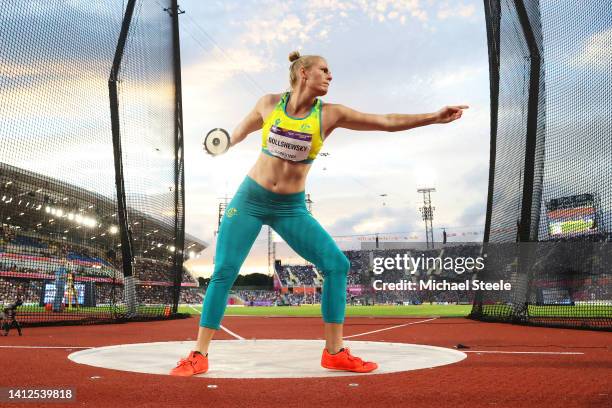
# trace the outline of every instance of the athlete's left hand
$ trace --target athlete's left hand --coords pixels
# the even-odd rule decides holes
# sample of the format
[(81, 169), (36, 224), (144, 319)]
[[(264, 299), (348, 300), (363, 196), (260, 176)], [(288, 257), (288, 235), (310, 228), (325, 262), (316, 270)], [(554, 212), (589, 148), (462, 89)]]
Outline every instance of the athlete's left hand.
[(437, 111), (435, 115), (436, 121), (435, 123), (442, 124), (451, 122), (458, 119), (462, 116), (463, 109), (467, 109), (470, 107), (466, 105), (459, 105), (455, 106), (446, 106)]

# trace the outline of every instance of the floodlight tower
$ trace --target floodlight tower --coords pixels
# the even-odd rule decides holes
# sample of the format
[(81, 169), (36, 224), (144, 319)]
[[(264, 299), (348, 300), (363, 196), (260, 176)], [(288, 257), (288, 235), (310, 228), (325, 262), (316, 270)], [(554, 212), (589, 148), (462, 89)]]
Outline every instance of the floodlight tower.
[(422, 187), (417, 189), (417, 193), (418, 192), (423, 194), (423, 206), (419, 208), (423, 219), (425, 223), (426, 243), (427, 248), (434, 248), (433, 229), (432, 223), (433, 221), (435, 207), (432, 207), (431, 202), (431, 192), (435, 192), (437, 190), (432, 187)]
[(268, 273), (273, 275), (274, 271), (274, 265), (276, 258), (276, 244), (274, 241), (273, 232), (272, 228), (268, 225)]

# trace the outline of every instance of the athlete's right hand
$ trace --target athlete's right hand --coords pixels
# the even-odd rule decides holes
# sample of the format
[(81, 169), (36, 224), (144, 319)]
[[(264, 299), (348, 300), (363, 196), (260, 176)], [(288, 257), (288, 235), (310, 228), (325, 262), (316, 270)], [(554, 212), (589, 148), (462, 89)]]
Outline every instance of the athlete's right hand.
[(466, 105), (459, 105), (455, 106), (445, 106), (435, 113), (436, 123), (440, 124), (449, 123), (458, 119), (462, 116), (463, 109), (467, 109), (470, 107)]

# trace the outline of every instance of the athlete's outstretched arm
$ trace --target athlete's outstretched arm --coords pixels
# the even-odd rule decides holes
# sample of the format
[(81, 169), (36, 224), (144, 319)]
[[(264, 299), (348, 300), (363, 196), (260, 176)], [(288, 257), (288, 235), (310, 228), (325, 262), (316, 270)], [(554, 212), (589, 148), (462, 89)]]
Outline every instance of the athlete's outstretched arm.
[(448, 123), (458, 119), (462, 116), (463, 109), (467, 109), (468, 105), (446, 106), (436, 112), (420, 114), (376, 114), (362, 113), (342, 105), (336, 104), (330, 105), (329, 112), (332, 118), (332, 124), (331, 129), (340, 128), (345, 128), (355, 130), (365, 130), (372, 131), (376, 130), (392, 132), (406, 130), (426, 125)]
[(242, 141), (251, 133), (262, 128), (263, 124), (263, 115), (264, 107), (273, 99), (274, 95), (265, 95), (258, 100), (255, 106), (238, 125), (232, 132), (230, 140), (230, 146), (233, 146)]

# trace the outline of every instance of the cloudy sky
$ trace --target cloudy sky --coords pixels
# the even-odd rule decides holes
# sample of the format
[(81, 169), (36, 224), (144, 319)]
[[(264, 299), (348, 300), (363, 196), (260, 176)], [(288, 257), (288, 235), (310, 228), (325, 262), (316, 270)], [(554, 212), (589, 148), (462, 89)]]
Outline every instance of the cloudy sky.
[[(232, 130), (262, 94), (283, 92), (288, 88), (288, 55), (292, 50), (325, 56), (331, 69), (334, 80), (324, 101), (340, 103), (361, 111), (375, 113), (419, 113), (435, 111), (447, 104), (466, 104), (471, 107), (458, 122), (397, 133), (338, 130), (326, 141), (323, 151), (330, 155), (316, 159), (306, 186), (313, 202), (313, 214), (344, 248), (354, 247), (369, 234), (380, 233), (416, 241), (424, 240), (424, 227), (418, 209), (423, 200), (416, 191), (418, 184), (432, 184), (437, 190), (432, 196), (435, 208), (434, 228), (439, 239), (443, 225), (450, 232), (470, 232), (479, 234), (456, 239), (481, 240), (483, 231), (488, 174), (489, 124), (488, 64), (484, 11), (481, 1), (383, 1), (232, 1), (202, 2), (187, 0), (181, 3), (181, 40), (185, 137), (187, 231), (213, 244), (192, 267), (197, 274), (211, 270), (218, 205), (221, 197), (231, 197), (259, 155), (261, 139), (259, 133), (254, 133), (224, 156), (213, 158), (202, 153), (201, 143), (206, 131), (217, 126)], [(241, 272), (265, 271), (267, 260), (267, 234), (264, 228)], [(284, 243), (277, 243), (277, 252), (282, 259), (299, 261)]]

